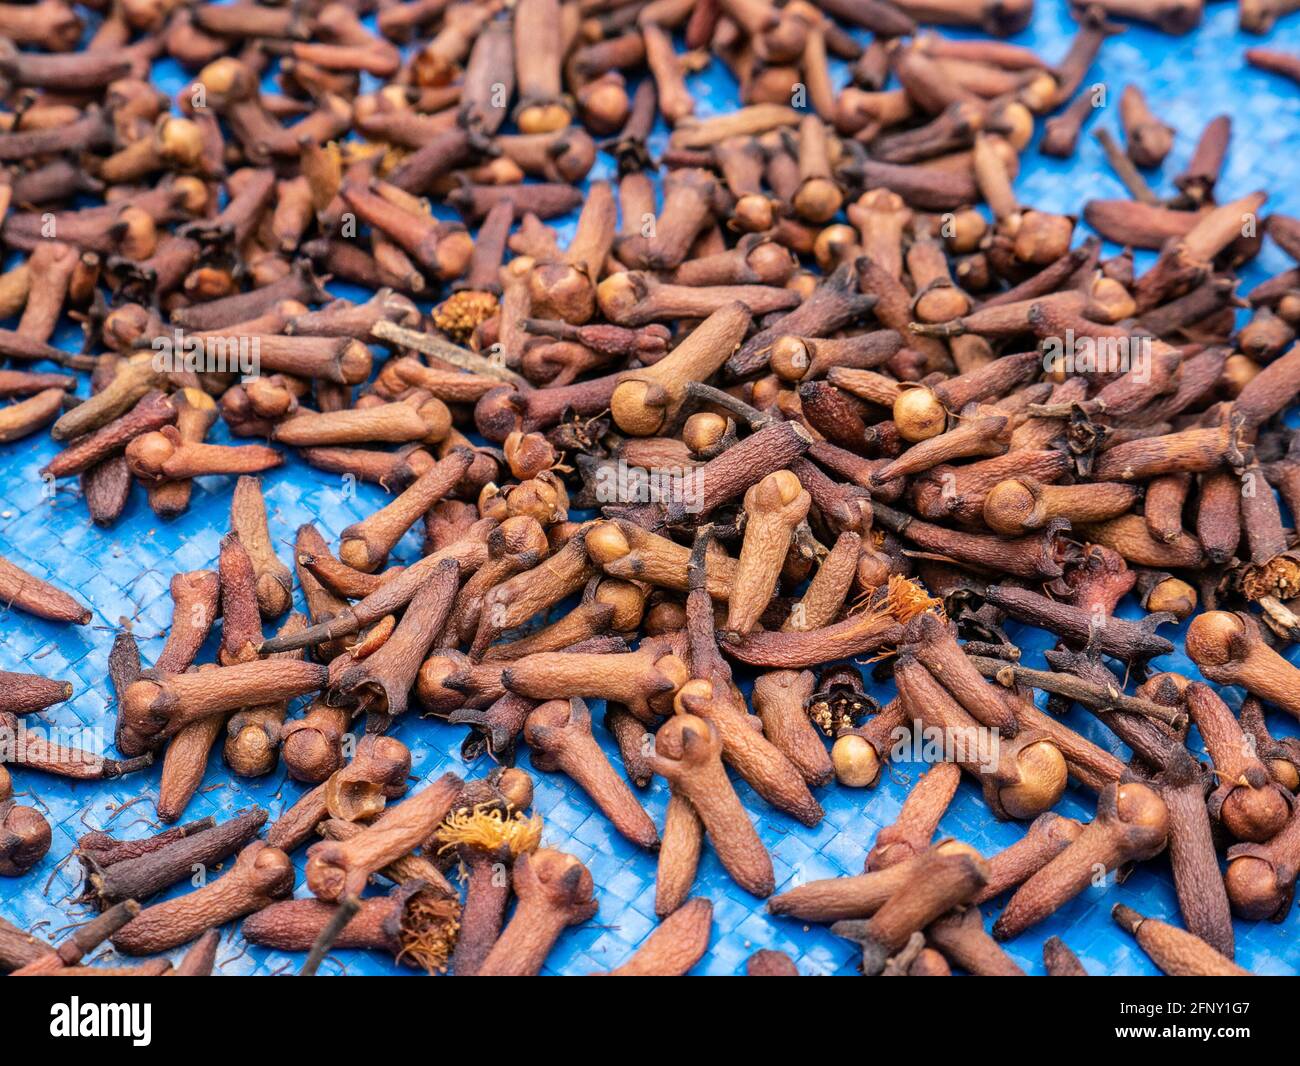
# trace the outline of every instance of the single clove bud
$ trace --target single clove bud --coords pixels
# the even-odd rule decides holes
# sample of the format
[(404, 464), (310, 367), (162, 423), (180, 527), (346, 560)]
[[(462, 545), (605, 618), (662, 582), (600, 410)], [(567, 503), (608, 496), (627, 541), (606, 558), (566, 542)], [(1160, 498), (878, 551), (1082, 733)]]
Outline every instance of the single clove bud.
[(553, 945), (567, 926), (580, 924), (594, 917), (598, 908), (592, 897), (592, 877), (584, 865), (571, 855), (549, 849), (540, 849), (530, 854), (520, 855), (514, 865), (513, 882), (518, 901), (514, 915), (484, 960), (478, 972), (480, 976), (530, 976), (540, 972)]
[(624, 705), (644, 722), (648, 723), (668, 712), (678, 691), (688, 678), (686, 666), (676, 655), (662, 653), (654, 647), (644, 647), (636, 651), (613, 656), (565, 653), (535, 653), (511, 662), (501, 674), (501, 683), (510, 691), (536, 699), (555, 700), (574, 696), (609, 699)]
[(999, 940), (1011, 939), (1057, 910), (1090, 884), (1098, 869), (1109, 871), (1126, 862), (1150, 858), (1165, 847), (1168, 829), (1168, 813), (1164, 803), (1152, 789), (1140, 783), (1108, 784), (1099, 796), (1096, 817), (1064, 851), (1020, 886), (994, 925), (993, 934)]
[(1143, 93), (1137, 86), (1130, 84), (1125, 86), (1119, 101), (1120, 117), (1125, 136), (1127, 155), (1140, 167), (1159, 167), (1172, 148), (1174, 129), (1159, 120), (1151, 111)]
[[(651, 761), (656, 773), (667, 778), (674, 793), (685, 799), (696, 813), (721, 862), (738, 885), (760, 898), (771, 895), (775, 886), (771, 860), (739, 801), (722, 767), (722, 743), (716, 728), (710, 723), (688, 714), (677, 714), (659, 728)], [(666, 828), (665, 845), (669, 842)]]
[(1197, 727), (1213, 760), (1220, 783), (1207, 800), (1210, 811), (1238, 840), (1264, 842), (1281, 830), (1290, 817), (1291, 803), (1288, 793), (1273, 781), (1266, 766), (1251, 750), (1251, 744), (1231, 710), (1209, 687), (1199, 683), (1191, 683), (1182, 694), (1190, 717)]
[(767, 477), (746, 491), (744, 505), (747, 517), (745, 535), (728, 604), (726, 632), (742, 635), (752, 630), (773, 593), (796, 528), (806, 517), (812, 498), (790, 471), (780, 471)]
[(533, 763), (541, 770), (560, 770), (578, 783), (623, 836), (642, 847), (655, 848), (660, 841), (654, 825), (626, 783), (616, 772), (592, 737), (590, 713), (584, 701), (575, 697), (566, 701), (554, 700), (541, 704), (530, 713), (524, 725), (524, 739), (533, 750)]
[(970, 899), (986, 882), (986, 867), (982, 860), (966, 852), (943, 854), (936, 850), (919, 859), (903, 886), (869, 919), (843, 919), (832, 925), (832, 932), (860, 944), (863, 952), (862, 972), (871, 977), (883, 971), (890, 957), (903, 948), (912, 934), (926, 927), (936, 918)]
[(147, 955), (169, 950), (189, 942), (215, 926), (258, 910), (291, 893), (294, 879), (292, 864), (283, 852), (260, 841), (253, 841), (241, 851), (233, 867), (221, 878), (193, 892), (147, 908), (113, 935), (110, 940), (118, 950), (129, 955)]
[(611, 411), (616, 424), (626, 432), (641, 436), (653, 435), (675, 417), (686, 396), (685, 387), (688, 382), (703, 379), (715, 372), (744, 335), (750, 324), (750, 314), (742, 304), (734, 303), (715, 311), (680, 345), (668, 356), (644, 371), (634, 372), (624, 377), (616, 387), (611, 398)]
[(36, 617), (57, 621), (66, 621), (81, 625), (87, 624), (92, 616), (91, 611), (80, 604), (66, 593), (26, 572), (7, 559), (0, 558), (0, 600)]
[(1295, 679), (1296, 668), (1266, 644), (1253, 618), (1249, 614), (1209, 611), (1195, 617), (1189, 627), (1186, 640), (1187, 653), (1209, 680), (1221, 685), (1241, 685), (1254, 695), (1275, 705), (1290, 714), (1300, 717), (1300, 701), (1297, 697)]

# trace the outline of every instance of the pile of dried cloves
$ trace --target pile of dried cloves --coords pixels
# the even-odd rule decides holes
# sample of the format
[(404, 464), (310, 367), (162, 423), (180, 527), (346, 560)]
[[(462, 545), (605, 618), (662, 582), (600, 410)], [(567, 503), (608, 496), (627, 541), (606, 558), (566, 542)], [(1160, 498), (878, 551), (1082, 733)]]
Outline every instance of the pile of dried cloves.
[[(1233, 920), (1281, 919), (1300, 869), (1300, 742), (1271, 735), (1270, 714), (1300, 715), (1300, 672), (1281, 653), (1300, 636), (1300, 555), (1278, 499), (1300, 514), (1300, 439), (1280, 421), (1300, 391), (1300, 265), (1238, 297), (1236, 273), (1270, 238), (1300, 263), (1300, 220), (1265, 214), (1266, 191), (1219, 188), (1232, 119), (1211, 119), (1167, 197), (1152, 188), (1175, 134), (1140, 90), (1103, 81), (1105, 43), (1135, 18), (1180, 35), (1199, 25), (1203, 0), (1080, 2), (1067, 52), (1051, 59), (1003, 39), (1030, 24), (1029, 0), (308, 0), (296, 3), (46, 0), (0, 7), (0, 241), (19, 258), (0, 278), (0, 356), (33, 369), (0, 369), (0, 441), (48, 430), (62, 448), (40, 471), (50, 484), (75, 476), (94, 522), (114, 523), (139, 481), (158, 517), (181, 522), (195, 493), (229, 492), (230, 520), (215, 567), (172, 576), (173, 619), (162, 652), (146, 667), (129, 629), (117, 634), (108, 662), (116, 697), (115, 760), (49, 738), (36, 715), (71, 696), (70, 684), (28, 674), (0, 674), (0, 764), (92, 782), (149, 771), (160, 827), (143, 840), (90, 831), (76, 843), (90, 921), (54, 947), (0, 921), (0, 970), (78, 972), (103, 942), (132, 958), (191, 946), (182, 958), (110, 964), (121, 974), (206, 974), (216, 966), (217, 927), (240, 918), (248, 942), (301, 954), (313, 974), (337, 947), (369, 949), (435, 973), (537, 974), (565, 929), (596, 915), (598, 887), (579, 858), (548, 847), (519, 745), (537, 772), (569, 777), (619, 836), (657, 854), (656, 929), (615, 974), (684, 974), (709, 951), (713, 905), (692, 891), (706, 841), (730, 877), (777, 915), (824, 923), (861, 946), (865, 974), (1021, 973), (999, 944), (1036, 926), (1108, 872), (1168, 854), (1182, 912), (1174, 924), (1117, 904), (1113, 917), (1165, 972), (1233, 974)], [(920, 735), (943, 745), (855, 876), (783, 886), (734, 780), (805, 827), (822, 821), (818, 789), (872, 788)], [(257, 475), (282, 466), (286, 445), (313, 468), (379, 485), (392, 499), (330, 542), (313, 524), (298, 528), (288, 566)], [(1025, 151), (1068, 157), (1113, 90), (1124, 140), (1097, 134), (1130, 199), (1082, 203), (1077, 217), (1021, 203), (1014, 184)], [(233, 776), (285, 774), (308, 789), (282, 812), (183, 821), (217, 746)], [(387, 729), (406, 714), (466, 727), (465, 775), (411, 783), (411, 751)], [(21, 877), (44, 859), (53, 838), (37, 798), (22, 806), (0, 765), (0, 875)], [(935, 834), (965, 772), (996, 819), (1024, 822), (1024, 837), (995, 856)], [(0, 595), (14, 609), (84, 626), (93, 615), (79, 600), (0, 558)], [(717, 62), (736, 79), (741, 107), (699, 116), (689, 76)], [(1191, 618), (1184, 647), (1211, 685), (1147, 666), (1175, 648), (1158, 627)], [(1035, 625), (1060, 638), (1042, 670), (1024, 665), (1007, 623)], [(1242, 27), (1263, 33), (1295, 3), (1241, 0)], [(1086, 824), (1053, 812), (1070, 783), (1097, 797)], [(157, 60), (175, 60), (193, 79), (171, 99), (150, 80)], [(1086, 739), (1058, 714), (1076, 705), (1098, 716), (1107, 742)], [(1042, 946), (1050, 974), (1088, 972), (1055, 937)], [(784, 954), (762, 950), (746, 966), (755, 976), (798, 973)], [(660, 826), (637, 798), (659, 776), (671, 794)], [(51, 344), (65, 314), (85, 329), (81, 354)], [(229, 861), (221, 877), (160, 903), (163, 890)], [(583, 182), (602, 151), (617, 164), (616, 180)], [(293, 851), (306, 847), (306, 898), (294, 898)], [(373, 291), (363, 302), (331, 296), (331, 279)], [(1254, 49), (1250, 62), (1287, 74), (1286, 56)], [(881, 707), (868, 680), (889, 676), (898, 696)], [(945, 36), (915, 20), (992, 35)], [(1249, 693), (1234, 712), (1215, 686)], [(398, 565), (413, 530), (424, 553)], [(578, 212), (567, 244), (552, 222)], [(244, 444), (208, 442), (217, 424)], [(1146, 615), (1116, 615), (1131, 594)], [(986, 933), (982, 904), (1002, 906)]]

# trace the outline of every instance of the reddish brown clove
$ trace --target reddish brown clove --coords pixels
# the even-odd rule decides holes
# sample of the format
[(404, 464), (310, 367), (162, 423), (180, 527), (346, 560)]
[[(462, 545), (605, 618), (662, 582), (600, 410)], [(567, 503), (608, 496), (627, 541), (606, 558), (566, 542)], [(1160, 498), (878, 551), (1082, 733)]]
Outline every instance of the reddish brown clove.
[(1154, 790), (1138, 782), (1120, 785), (1108, 785), (1099, 796), (1096, 817), (1063, 852), (1020, 886), (995, 923), (993, 933), (1000, 940), (1010, 939), (1057, 910), (1090, 884), (1098, 869), (1109, 871), (1126, 862), (1150, 858), (1164, 848), (1167, 839), (1168, 811)]
[(567, 701), (552, 700), (539, 706), (530, 713), (524, 727), (524, 739), (534, 751), (533, 762), (541, 770), (560, 770), (576, 781), (625, 838), (643, 847), (653, 848), (659, 844), (659, 837), (653, 823), (627, 785), (604, 756), (592, 736), (590, 714), (583, 699), (572, 698)]
[(832, 925), (832, 932), (861, 944), (863, 952), (862, 970), (865, 975), (877, 975), (884, 969), (889, 958), (903, 947), (912, 934), (926, 927), (934, 919), (971, 898), (983, 885), (986, 879), (986, 868), (982, 860), (968, 853), (946, 854), (934, 851), (920, 859), (902, 887), (870, 918), (865, 920), (841, 920)]
[(233, 867), (220, 879), (191, 893), (147, 908), (111, 937), (112, 944), (127, 955), (155, 954), (185, 944), (217, 925), (260, 909), (289, 894), (293, 886), (293, 870), (291, 862), (283, 852), (260, 841), (254, 841), (241, 852)]
[(520, 856), (514, 866), (513, 880), (518, 902), (514, 916), (488, 954), (478, 972), (482, 976), (525, 976), (538, 974), (555, 942), (566, 927), (584, 922), (595, 916), (598, 907), (592, 898), (592, 879), (585, 866), (573, 856), (549, 849), (540, 849), (534, 853)]
[(714, 725), (689, 714), (678, 714), (668, 720), (657, 733), (655, 750), (650, 759), (656, 772), (667, 778), (675, 794), (682, 796), (697, 814), (711, 843), (729, 874), (743, 889), (761, 897), (770, 896), (775, 886), (771, 860), (738, 800), (722, 766), (722, 742)]

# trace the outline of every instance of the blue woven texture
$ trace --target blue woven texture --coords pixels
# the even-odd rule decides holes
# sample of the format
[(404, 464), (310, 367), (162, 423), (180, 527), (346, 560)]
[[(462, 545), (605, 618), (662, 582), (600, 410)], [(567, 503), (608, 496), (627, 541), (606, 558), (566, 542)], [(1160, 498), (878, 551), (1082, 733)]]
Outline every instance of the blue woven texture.
[[(93, 526), (73, 482), (63, 482), (52, 499), (37, 472), (58, 450), (45, 433), (6, 448), (7, 477), (0, 484), (0, 554), (78, 595), (95, 611), (92, 624), (78, 629), (7, 612), (0, 622), (0, 669), (30, 671), (72, 682), (74, 698), (30, 722), (112, 731), (107, 659), (114, 629), (126, 618), (133, 624), (146, 664), (158, 654), (170, 616), (169, 579), (177, 572), (215, 566), (220, 537), (227, 528), (232, 478), (199, 479), (189, 512), (171, 523), (158, 520), (137, 488), (122, 520), (107, 531)], [(1300, 51), (1300, 17), (1285, 21), (1265, 39), (1237, 33), (1235, 4), (1214, 3), (1199, 31), (1176, 39), (1136, 26), (1106, 43), (1102, 59), (1112, 103), (1128, 81), (1143, 87), (1155, 111), (1179, 130), (1176, 145), (1155, 188), (1166, 194), (1206, 120), (1223, 111), (1232, 115), (1235, 137), (1219, 191), (1225, 198), (1263, 187), (1271, 194), (1269, 209), (1300, 215), (1294, 160), (1300, 149), (1300, 88), (1247, 67), (1241, 53), (1256, 43)], [(655, 858), (622, 840), (577, 787), (560, 775), (535, 772), (536, 808), (545, 818), (544, 844), (576, 855), (590, 868), (600, 908), (596, 919), (563, 935), (548, 958), (545, 973), (587, 975), (624, 962), (654, 927)], [(34, 792), (48, 812), (55, 839), (46, 861), (21, 880), (0, 880), (0, 916), (49, 934), (83, 917), (73, 904), (79, 876), (76, 862), (60, 866), (81, 834), (98, 827), (127, 838), (152, 832), (158, 767), (116, 782), (77, 784), (16, 770), (15, 789)], [(809, 880), (858, 873), (878, 829), (892, 822), (922, 765), (898, 764), (874, 790), (821, 789), (825, 820), (811, 830), (772, 810), (741, 781), (737, 789), (774, 859), (778, 891)], [(1150, 961), (1108, 916), (1114, 901), (1177, 923), (1178, 910), (1167, 860), (1161, 858), (1140, 867), (1123, 884), (1092, 888), (1005, 948), (1027, 972), (1042, 974), (1041, 942), (1060, 935), (1093, 974), (1156, 974)], [(694, 973), (741, 974), (747, 956), (764, 947), (788, 952), (805, 975), (856, 973), (855, 948), (823, 928), (768, 916), (762, 903), (734, 885), (711, 854), (706, 853), (693, 891), (714, 903), (714, 932), (709, 951)], [(348, 493), (338, 478), (312, 469), (290, 455), (283, 468), (263, 478), (272, 533), (287, 561), (295, 528), (312, 521), (330, 538), (386, 502), (385, 494), (365, 484)], [(1029, 148), (1016, 186), (1022, 202), (1057, 211), (1077, 211), (1085, 198), (1125, 196), (1090, 136), (1083, 137), (1074, 160), (1050, 160)], [(255, 803), (275, 817), (304, 791), (278, 771), (263, 781), (232, 778), (217, 753), (185, 818), (224, 817)], [(392, 731), (411, 748), (418, 787), (448, 770), (473, 778), (491, 769), (486, 759), (467, 766), (458, 755), (464, 729), (417, 718), (413, 712)], [(1294, 911), (1282, 924), (1236, 922), (1237, 961), (1257, 973), (1294, 973), (1300, 966), (1295, 940), (1300, 918)], [(974, 785), (964, 780), (939, 829), (991, 854), (1020, 839), (1022, 824), (995, 822)], [(233, 925), (217, 957), (223, 974), (275, 974), (296, 970), (302, 958), (246, 945)], [(1062, 0), (1040, 0), (1031, 29), (1015, 38), (1053, 60), (1063, 55), (1075, 27)], [(691, 78), (701, 114), (723, 113), (736, 105), (735, 84), (720, 69)], [(412, 973), (377, 955), (340, 951), (335, 958), (352, 974)], [(1271, 244), (1246, 273), (1246, 287), (1292, 264)], [(1055, 809), (1076, 819), (1092, 818), (1093, 796), (1072, 786)], [(1092, 718), (1076, 708), (1066, 720), (1093, 740), (1127, 754)], [(1041, 631), (1011, 628), (1035, 667), (1053, 640)], [(658, 778), (639, 795), (661, 826), (669, 791)], [(173, 94), (186, 81), (180, 68), (164, 62), (155, 73), (160, 89)], [(1184, 654), (1154, 660), (1155, 668), (1199, 676)], [(1092, 124), (1118, 131), (1117, 109), (1109, 106)], [(413, 535), (397, 549), (401, 562), (419, 556)], [(612, 177), (611, 161), (602, 155), (591, 178)], [(617, 766), (617, 749), (598, 724), (599, 741)], [(1293, 723), (1271, 714), (1276, 733), (1294, 733)], [(884, 703), (893, 689), (868, 680), (873, 694)], [(70, 326), (59, 338), (73, 347), (80, 339)], [(347, 286), (332, 286), (340, 296), (365, 297)], [(1243, 694), (1230, 688), (1224, 695), (1235, 708)], [(1139, 609), (1127, 601), (1119, 613), (1136, 618)], [(990, 924), (1004, 900), (984, 908)], [(297, 895), (305, 895), (300, 851)], [(1164, 631), (1180, 647), (1184, 630)], [(651, 147), (662, 148), (667, 136), (661, 129)], [(198, 661), (213, 660), (212, 641)], [(532, 769), (522, 744), (519, 765)], [(229, 439), (220, 425), (212, 439)], [(332, 959), (321, 972), (338, 972)]]

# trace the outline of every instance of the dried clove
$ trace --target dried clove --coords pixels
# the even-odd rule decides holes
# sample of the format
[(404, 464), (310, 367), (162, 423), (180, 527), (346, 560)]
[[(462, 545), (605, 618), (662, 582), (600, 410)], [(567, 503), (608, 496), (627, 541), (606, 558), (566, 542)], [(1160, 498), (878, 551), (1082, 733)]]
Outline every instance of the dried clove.
[(567, 701), (554, 700), (541, 704), (530, 713), (524, 725), (523, 737), (533, 751), (533, 763), (541, 770), (559, 769), (577, 782), (621, 834), (641, 847), (654, 848), (659, 844), (659, 836), (652, 822), (626, 784), (603, 755), (591, 734), (591, 717), (584, 700), (572, 698)]
[(554, 943), (567, 926), (582, 923), (595, 916), (597, 905), (592, 898), (592, 879), (586, 867), (573, 856), (549, 849), (540, 849), (532, 853), (520, 855), (514, 864), (513, 881), (518, 901), (515, 914), (485, 958), (478, 972), (480, 976), (527, 976), (539, 973)]
[(1099, 869), (1110, 871), (1125, 862), (1149, 858), (1165, 847), (1168, 829), (1168, 811), (1156, 793), (1142, 783), (1107, 785), (1098, 797), (1097, 814), (1075, 841), (1017, 889), (993, 927), (993, 935), (1000, 940), (1010, 939), (1057, 910), (1086, 887)]
[(193, 892), (145, 909), (112, 936), (111, 941), (118, 950), (129, 955), (155, 954), (188, 943), (215, 926), (258, 910), (291, 893), (293, 885), (293, 867), (285, 853), (260, 841), (253, 841), (240, 852), (233, 867), (221, 878)]

